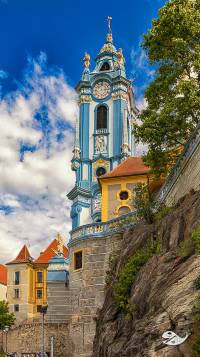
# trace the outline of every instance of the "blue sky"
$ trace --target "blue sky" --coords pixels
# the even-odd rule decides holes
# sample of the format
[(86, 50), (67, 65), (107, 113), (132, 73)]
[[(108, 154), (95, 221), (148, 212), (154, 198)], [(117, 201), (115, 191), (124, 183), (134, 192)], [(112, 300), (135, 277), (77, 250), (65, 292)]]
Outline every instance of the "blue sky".
[(115, 43), (117, 47), (122, 47), (126, 58), (127, 70), (130, 76), (132, 69), (130, 53), (132, 48), (138, 49), (138, 45), (143, 35), (151, 25), (151, 19), (157, 16), (158, 8), (165, 2), (161, 0), (132, 0), (116, 1), (112, 0), (108, 1), (89, 1), (43, 0), (1, 0), (0, 5), (0, 41), (1, 45), (0, 68), (9, 74), (8, 78), (4, 83), (4, 88), (9, 90), (15, 87), (14, 79), (21, 80), (21, 73), (26, 64), (27, 54), (36, 57), (42, 51), (46, 53), (48, 57), (48, 64), (58, 66), (63, 69), (67, 76), (70, 85), (74, 85), (79, 80), (81, 71), (82, 64), (81, 60), (84, 52), (89, 51), (93, 59), (104, 42), (107, 26), (106, 19), (109, 14), (113, 16), (112, 29)]
[(138, 47), (143, 35), (151, 26), (151, 22), (164, 2), (164, 0), (117, 1), (112, 0), (100, 2), (90, 1), (44, 0), (0, 0), (0, 41), (1, 45), (0, 58), (0, 186), (0, 261), (7, 261), (15, 255), (23, 243), (27, 243), (31, 248), (31, 253), (36, 257), (40, 249), (44, 248), (55, 236), (59, 230), (68, 241), (70, 225), (69, 209), (70, 205), (66, 198), (66, 192), (73, 186), (74, 176), (70, 169), (70, 161), (73, 142), (73, 128), (77, 113), (76, 94), (73, 88), (80, 78), (82, 70), (82, 59), (85, 51), (89, 52), (93, 60), (104, 43), (107, 30), (106, 16), (112, 16), (112, 32), (116, 47), (122, 47), (126, 60), (127, 76), (134, 79), (137, 101), (140, 108), (144, 104), (143, 93), (146, 85), (153, 79), (154, 71), (149, 67), (144, 52)]

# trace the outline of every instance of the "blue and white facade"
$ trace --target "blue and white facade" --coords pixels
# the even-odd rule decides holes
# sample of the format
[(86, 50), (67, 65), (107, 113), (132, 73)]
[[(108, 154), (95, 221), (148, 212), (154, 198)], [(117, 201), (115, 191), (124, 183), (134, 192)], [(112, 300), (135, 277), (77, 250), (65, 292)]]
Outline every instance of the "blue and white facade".
[(123, 160), (135, 153), (134, 130), (134, 124), (138, 111), (135, 105), (131, 81), (126, 78), (125, 65), (125, 61), (121, 49), (117, 50), (113, 44), (112, 35), (109, 26), (106, 42), (98, 54), (95, 60), (96, 65), (94, 69), (90, 72), (90, 57), (87, 53), (84, 58), (84, 70), (81, 79), (76, 88), (79, 95), (79, 116), (77, 120), (75, 138), (75, 144), (73, 152), (72, 164), (72, 168), (76, 173), (76, 182), (74, 187), (68, 194), (68, 198), (73, 201), (71, 210), (72, 226), (72, 230), (82, 225), (94, 222), (99, 222), (101, 219), (101, 195), (97, 179), (101, 175), (113, 169)]

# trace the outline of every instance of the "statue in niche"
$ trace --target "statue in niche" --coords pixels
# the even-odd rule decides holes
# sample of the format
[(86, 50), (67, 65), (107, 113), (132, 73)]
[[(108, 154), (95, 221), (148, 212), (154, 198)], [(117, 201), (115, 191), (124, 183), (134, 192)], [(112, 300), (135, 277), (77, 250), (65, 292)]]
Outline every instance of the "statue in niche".
[(96, 144), (95, 146), (96, 152), (105, 152), (106, 150), (106, 146), (105, 139), (103, 135), (99, 135), (101, 136), (97, 136), (96, 139)]

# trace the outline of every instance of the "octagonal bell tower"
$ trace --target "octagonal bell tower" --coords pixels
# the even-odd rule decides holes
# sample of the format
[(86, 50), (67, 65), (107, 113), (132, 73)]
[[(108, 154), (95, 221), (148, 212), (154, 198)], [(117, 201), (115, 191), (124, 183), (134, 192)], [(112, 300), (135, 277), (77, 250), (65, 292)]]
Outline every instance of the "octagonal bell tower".
[(125, 60), (121, 49), (116, 50), (113, 40), (110, 24), (111, 18), (108, 16), (108, 31), (105, 43), (96, 57), (95, 62), (95, 68), (90, 72), (90, 55), (86, 53), (84, 57), (84, 68), (82, 77), (76, 88), (79, 95), (79, 116), (77, 119), (75, 137), (75, 143), (73, 151), (72, 168), (76, 173), (76, 182), (74, 187), (68, 194), (68, 198), (73, 201), (71, 210), (72, 226), (73, 230), (82, 225), (93, 222), (99, 222), (101, 218), (101, 195), (97, 179), (100, 176), (116, 167), (123, 160), (135, 153), (134, 130), (134, 124), (138, 111), (135, 104), (131, 81), (126, 78), (125, 64)]

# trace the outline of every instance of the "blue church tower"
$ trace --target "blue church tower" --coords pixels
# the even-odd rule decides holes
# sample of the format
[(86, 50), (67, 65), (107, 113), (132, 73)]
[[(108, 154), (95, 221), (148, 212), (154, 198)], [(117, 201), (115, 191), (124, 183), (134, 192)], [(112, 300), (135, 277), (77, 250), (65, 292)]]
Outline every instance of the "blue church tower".
[(101, 195), (98, 181), (98, 177), (113, 169), (123, 160), (135, 153), (135, 145), (133, 133), (135, 119), (138, 113), (135, 103), (131, 81), (126, 78), (125, 61), (121, 48), (117, 50), (113, 43), (113, 39), (110, 25), (111, 17), (108, 17), (108, 31), (105, 43), (96, 57), (95, 62), (95, 68), (90, 72), (90, 55), (86, 53), (84, 57), (84, 68), (82, 77), (76, 88), (79, 95), (79, 116), (77, 119), (75, 137), (75, 143), (73, 151), (72, 168), (76, 173), (76, 181), (75, 186), (68, 194), (68, 198), (73, 201), (71, 210), (72, 226), (72, 230), (87, 223), (100, 222), (101, 218)]

